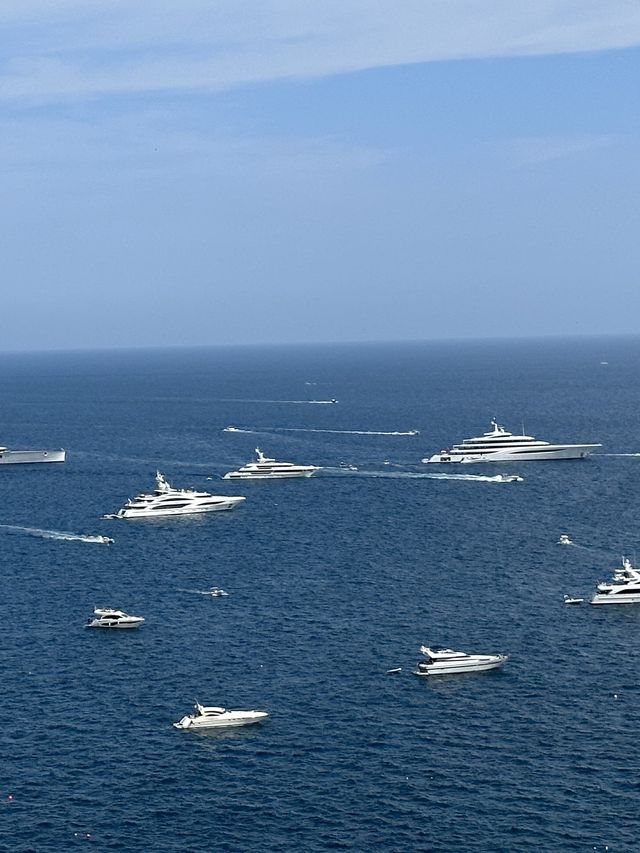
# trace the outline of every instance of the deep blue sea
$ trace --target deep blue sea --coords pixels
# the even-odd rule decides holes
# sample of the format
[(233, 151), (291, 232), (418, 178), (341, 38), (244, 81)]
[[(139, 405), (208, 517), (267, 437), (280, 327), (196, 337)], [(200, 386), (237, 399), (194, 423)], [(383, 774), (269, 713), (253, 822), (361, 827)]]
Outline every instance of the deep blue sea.
[[(0, 355), (0, 440), (10, 448), (66, 448), (66, 464), (1, 467), (0, 550), (0, 851), (66, 850), (268, 853), (279, 851), (447, 851), (638, 851), (640, 846), (638, 713), (640, 706), (640, 607), (565, 607), (563, 593), (588, 596), (618, 563), (640, 551), (640, 339), (593, 339)], [(602, 449), (585, 461), (444, 467), (421, 465), (422, 457), (487, 430), (492, 417), (512, 430), (559, 442), (602, 442)], [(247, 497), (236, 511), (192, 517), (129, 521), (102, 519), (135, 494), (152, 489), (157, 468), (175, 485)], [(421, 680), (412, 675), (421, 643), (511, 655), (502, 671)], [(264, 724), (207, 735), (176, 731), (170, 724), (189, 711), (195, 701), (269, 710)], [(238, 483), (218, 479), (251, 458), (256, 445), (277, 458), (326, 466), (311, 480)], [(147, 618), (139, 632), (88, 631), (83, 626), (95, 605), (119, 607)], [(518, 471), (524, 483), (495, 483), (485, 477)], [(192, 592), (217, 584), (230, 596), (213, 599)], [(113, 546), (59, 536), (112, 535)], [(557, 546), (559, 534), (570, 533), (575, 546)]]

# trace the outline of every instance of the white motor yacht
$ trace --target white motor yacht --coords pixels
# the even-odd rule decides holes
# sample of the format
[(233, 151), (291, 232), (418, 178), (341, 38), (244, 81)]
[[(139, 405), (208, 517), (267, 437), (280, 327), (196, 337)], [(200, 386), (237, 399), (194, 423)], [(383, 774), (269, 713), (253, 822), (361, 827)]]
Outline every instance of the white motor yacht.
[(557, 544), (565, 545), (569, 545), (573, 544), (573, 543), (570, 537), (566, 534), (561, 534)]
[(160, 472), (156, 472), (156, 488), (152, 494), (141, 494), (131, 499), (116, 513), (103, 516), (107, 518), (130, 518), (149, 517), (165, 515), (181, 515), (233, 509), (237, 505), (246, 499), (245, 497), (212, 495), (206, 492), (201, 492), (190, 489), (178, 489), (171, 486)]
[(89, 618), (86, 627), (126, 629), (137, 628), (145, 621), (144, 617), (130, 615), (121, 610), (106, 608), (94, 608), (94, 618)]
[(590, 603), (596, 605), (613, 604), (633, 604), (640, 603), (640, 570), (634, 568), (628, 558), (623, 558), (622, 568), (617, 568), (611, 581), (599, 583)]
[(467, 673), (494, 669), (503, 665), (509, 657), (503, 654), (494, 654), (486, 655), (470, 654), (446, 648), (421, 646), (420, 651), (426, 658), (422, 661), (418, 662), (415, 674), (419, 676), (426, 676)]
[(256, 459), (246, 464), (236, 471), (227, 472), (222, 479), (264, 479), (277, 478), (310, 477), (321, 468), (317, 466), (309, 465), (300, 465), (289, 462), (280, 462), (266, 456), (260, 449), (256, 448)]
[(228, 710), (223, 707), (209, 706), (203, 706), (197, 701), (194, 706), (195, 710), (192, 714), (183, 716), (178, 722), (173, 723), (174, 727), (180, 729), (202, 730), (207, 729), (242, 726), (259, 722), (268, 716), (268, 712), (255, 710)]
[(24, 464), (41, 463), (64, 462), (66, 457), (66, 452), (64, 449), (44, 450), (11, 450), (6, 447), (0, 446), (0, 465), (5, 464)]
[(525, 435), (515, 435), (507, 431), (494, 420), (491, 421), (492, 430), (479, 437), (465, 439), (462, 443), (423, 459), (422, 463), (465, 463), (558, 460), (585, 458), (601, 444), (554, 444)]

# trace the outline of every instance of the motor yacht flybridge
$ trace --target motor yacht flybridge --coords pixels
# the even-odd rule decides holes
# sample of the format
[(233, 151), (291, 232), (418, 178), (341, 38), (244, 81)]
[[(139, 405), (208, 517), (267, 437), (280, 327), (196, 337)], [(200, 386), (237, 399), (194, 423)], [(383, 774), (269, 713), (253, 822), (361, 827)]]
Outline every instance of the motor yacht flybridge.
[(579, 459), (587, 456), (601, 444), (554, 444), (526, 435), (513, 435), (492, 419), (491, 423), (492, 429), (481, 436), (463, 440), (463, 442), (422, 460), (425, 463), (464, 463), (529, 461)]
[(621, 604), (640, 604), (640, 570), (634, 568), (628, 558), (623, 558), (622, 566), (615, 570), (612, 581), (599, 583), (596, 591), (591, 600), (591, 604), (596, 605)]
[(130, 629), (140, 627), (145, 620), (144, 617), (130, 615), (121, 610), (109, 608), (94, 608), (94, 618), (88, 618), (87, 627), (114, 629)]
[(156, 487), (153, 493), (140, 495), (127, 501), (125, 505), (115, 513), (104, 516), (106, 518), (129, 518), (150, 517), (166, 515), (181, 515), (226, 510), (231, 510), (246, 498), (238, 496), (223, 496), (215, 495), (190, 489), (176, 489), (169, 484), (161, 473), (156, 472)]
[(501, 666), (507, 661), (508, 656), (504, 654), (491, 654), (485, 655), (471, 654), (446, 648), (421, 646), (420, 651), (424, 656), (424, 660), (418, 662), (415, 675), (422, 676), (457, 674), (490, 670)]
[(281, 462), (266, 456), (260, 449), (256, 448), (256, 459), (243, 466), (236, 471), (227, 472), (222, 479), (264, 479), (277, 478), (310, 477), (321, 468), (317, 466), (309, 465), (299, 465), (289, 462)]

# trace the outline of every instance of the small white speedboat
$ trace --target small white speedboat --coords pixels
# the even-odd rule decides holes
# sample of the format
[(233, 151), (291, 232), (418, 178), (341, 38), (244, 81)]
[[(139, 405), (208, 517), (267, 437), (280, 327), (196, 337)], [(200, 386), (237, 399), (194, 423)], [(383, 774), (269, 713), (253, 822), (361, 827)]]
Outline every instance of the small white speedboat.
[(94, 617), (88, 619), (86, 627), (128, 629), (139, 627), (145, 621), (144, 617), (130, 615), (121, 610), (106, 608), (94, 608)]
[(195, 712), (185, 716), (177, 722), (173, 723), (174, 728), (185, 730), (190, 729), (195, 731), (216, 728), (233, 727), (242, 726), (259, 722), (268, 716), (268, 712), (256, 710), (233, 710), (215, 706), (203, 706), (197, 701), (194, 706)]
[(573, 544), (573, 543), (570, 537), (566, 534), (561, 534), (557, 544), (565, 545), (569, 545)]
[(494, 669), (503, 665), (509, 657), (504, 654), (494, 654), (486, 655), (470, 654), (446, 648), (421, 646), (420, 651), (426, 658), (418, 663), (415, 675), (425, 676), (468, 673)]
[(585, 599), (578, 597), (573, 597), (566, 594), (564, 596), (564, 603), (568, 605), (581, 604)]
[(213, 587), (208, 590), (204, 591), (204, 594), (214, 597), (225, 597), (230, 594), (223, 589), (218, 587)]

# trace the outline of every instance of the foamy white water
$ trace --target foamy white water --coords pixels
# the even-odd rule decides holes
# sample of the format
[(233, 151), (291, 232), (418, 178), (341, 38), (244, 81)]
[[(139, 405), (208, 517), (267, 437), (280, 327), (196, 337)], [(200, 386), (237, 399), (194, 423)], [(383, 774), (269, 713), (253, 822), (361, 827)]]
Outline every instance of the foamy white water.
[(420, 434), (419, 430), (397, 431), (355, 430), (325, 429), (315, 428), (271, 427), (237, 428), (229, 425), (222, 430), (228, 432), (255, 434), (260, 434), (266, 432), (290, 432), (321, 433), (354, 435), (393, 436), (416, 436)]
[(1, 524), (0, 528), (13, 532), (49, 539), (64, 541), (78, 541), (97, 544), (111, 544), (114, 540), (109, 537), (98, 535), (90, 535), (76, 534), (63, 531), (51, 530), (14, 525)]

